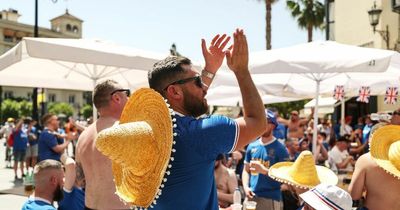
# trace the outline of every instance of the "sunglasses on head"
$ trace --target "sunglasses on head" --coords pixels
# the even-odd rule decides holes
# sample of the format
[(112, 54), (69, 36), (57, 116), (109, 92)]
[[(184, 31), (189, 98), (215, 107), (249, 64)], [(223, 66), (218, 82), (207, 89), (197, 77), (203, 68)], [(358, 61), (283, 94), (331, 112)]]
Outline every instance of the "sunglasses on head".
[(128, 98), (130, 95), (130, 90), (128, 89), (117, 89), (113, 91), (109, 94), (112, 95), (118, 92), (125, 92), (125, 93), (127, 96)]
[(165, 90), (171, 85), (180, 84), (184, 84), (186, 83), (194, 80), (197, 87), (198, 86), (199, 88), (203, 88), (203, 83), (201, 78), (202, 77), (198, 75), (198, 76), (188, 78), (175, 81), (167, 85), (164, 89)]

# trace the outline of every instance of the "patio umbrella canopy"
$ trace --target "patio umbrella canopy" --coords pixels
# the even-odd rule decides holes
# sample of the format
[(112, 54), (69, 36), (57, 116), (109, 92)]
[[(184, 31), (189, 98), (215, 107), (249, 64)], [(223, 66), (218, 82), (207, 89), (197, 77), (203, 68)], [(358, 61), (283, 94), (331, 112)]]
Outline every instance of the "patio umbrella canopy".
[(92, 91), (95, 85), (99, 82), (106, 79), (113, 79), (119, 82), (123, 87), (132, 89), (147, 86), (147, 72), (152, 68), (153, 64), (168, 56), (142, 50), (117, 45), (97, 40), (73, 39), (45, 38), (26, 38), (26, 37), (15, 46), (0, 57), (0, 85), (9, 86), (32, 87)]
[[(361, 85), (366, 86), (371, 86), (372, 94), (379, 94), (384, 93), (383, 85), (391, 84), (397, 86), (399, 82), (400, 70), (400, 54), (394, 51), (359, 47), (341, 44), (330, 41), (318, 41), (284, 48), (251, 53), (249, 63), (251, 73), (254, 81), (258, 89), (262, 89), (262, 86), (274, 84), (275, 85), (281, 85), (281, 89), (269, 92), (269, 94), (288, 97), (297, 97), (316, 98), (316, 102), (314, 117), (314, 127), (317, 127), (318, 100), (318, 96), (323, 95), (328, 95), (333, 96), (334, 85), (345, 85), (346, 96), (358, 94), (358, 89)], [(223, 71), (221, 73), (214, 83), (216, 89), (220, 85), (237, 86), (234, 76)], [(316, 130), (314, 130), (313, 148), (316, 148)]]

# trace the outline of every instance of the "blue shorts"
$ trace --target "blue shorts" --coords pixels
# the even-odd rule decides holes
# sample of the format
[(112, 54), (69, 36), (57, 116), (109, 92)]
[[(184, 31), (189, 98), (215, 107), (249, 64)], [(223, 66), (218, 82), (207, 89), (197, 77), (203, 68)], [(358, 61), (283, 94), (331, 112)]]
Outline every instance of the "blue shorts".
[(20, 162), (25, 161), (26, 151), (27, 150), (15, 150), (13, 151), (14, 161), (16, 161)]

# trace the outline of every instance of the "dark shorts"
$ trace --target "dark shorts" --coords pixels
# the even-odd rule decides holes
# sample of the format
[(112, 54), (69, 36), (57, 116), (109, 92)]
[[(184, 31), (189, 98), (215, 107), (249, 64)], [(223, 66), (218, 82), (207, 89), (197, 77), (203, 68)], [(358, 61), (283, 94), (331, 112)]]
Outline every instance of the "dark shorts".
[(22, 162), (20, 161), (25, 161), (26, 151), (27, 150), (15, 150), (13, 151), (14, 161), (15, 161)]

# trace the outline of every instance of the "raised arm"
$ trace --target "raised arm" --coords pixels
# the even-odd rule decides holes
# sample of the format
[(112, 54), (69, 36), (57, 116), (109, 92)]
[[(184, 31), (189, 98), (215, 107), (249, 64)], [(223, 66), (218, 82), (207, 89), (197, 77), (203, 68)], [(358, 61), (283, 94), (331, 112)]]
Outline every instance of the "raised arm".
[(236, 121), (240, 129), (238, 142), (236, 148), (242, 148), (261, 135), (264, 131), (266, 127), (266, 119), (264, 111), (264, 106), (260, 96), (252, 79), (248, 67), (248, 49), (246, 37), (242, 30), (237, 29), (233, 35), (234, 37), (234, 43), (232, 47), (229, 51), (226, 51), (226, 55), (228, 67), (234, 72), (239, 84), (243, 101), (243, 117), (236, 119)]
[(63, 154), (60, 159), (63, 164), (65, 168), (65, 176), (64, 189), (68, 191), (72, 191), (72, 189), (75, 183), (76, 176), (75, 165), (75, 161), (70, 157), (69, 157), (65, 154)]
[(223, 60), (225, 56), (224, 50), (226, 46), (230, 39), (230, 37), (225, 34), (224, 33), (221, 37), (218, 33), (212, 40), (209, 47), (208, 48), (204, 39), (202, 39), (202, 44), (201, 44), (203, 56), (205, 60), (205, 66), (203, 70), (202, 71), (202, 79), (204, 83), (205, 84), (209, 87), (210, 86), (214, 76), (222, 64)]

